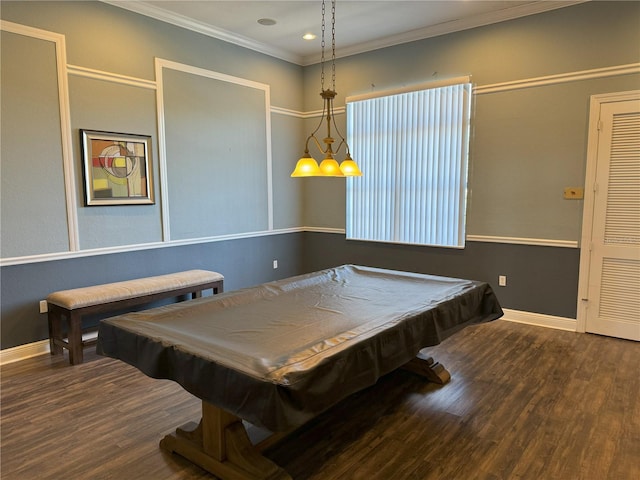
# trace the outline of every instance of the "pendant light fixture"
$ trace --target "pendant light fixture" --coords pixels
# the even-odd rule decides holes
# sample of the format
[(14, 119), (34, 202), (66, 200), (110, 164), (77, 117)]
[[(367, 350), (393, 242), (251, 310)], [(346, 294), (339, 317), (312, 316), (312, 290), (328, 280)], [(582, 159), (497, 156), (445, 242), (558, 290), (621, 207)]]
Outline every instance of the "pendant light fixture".
[[(354, 176), (361, 176), (362, 174), (357, 164), (351, 157), (348, 145), (345, 139), (340, 133), (335, 122), (333, 107), (333, 100), (336, 96), (335, 83), (335, 0), (331, 0), (332, 30), (332, 51), (331, 66), (332, 74), (331, 88), (324, 89), (325, 71), (325, 0), (322, 0), (321, 73), (321, 96), (324, 102), (322, 118), (317, 128), (307, 137), (303, 157), (299, 159), (291, 176), (296, 177), (323, 176), (339, 177)], [(309, 152), (309, 143), (312, 138), (324, 158), (319, 165)], [(327, 135), (323, 140), (324, 148), (315, 135), (326, 120)], [(341, 164), (336, 161), (333, 155), (339, 151), (344, 145), (345, 151), (345, 158)], [(340, 141), (334, 152), (333, 147), (335, 140), (332, 136), (331, 123)]]

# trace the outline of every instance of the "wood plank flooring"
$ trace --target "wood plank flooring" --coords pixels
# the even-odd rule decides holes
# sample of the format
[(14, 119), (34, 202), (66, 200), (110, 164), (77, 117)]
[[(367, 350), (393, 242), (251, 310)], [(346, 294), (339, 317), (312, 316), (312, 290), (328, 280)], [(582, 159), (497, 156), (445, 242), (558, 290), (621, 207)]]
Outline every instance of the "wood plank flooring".
[[(422, 378), (401, 370), (384, 377), (375, 385), (346, 399), (267, 451), (266, 455), (289, 472), (295, 480), (372, 479), (397, 480), (468, 480), (527, 479), (538, 480), (634, 480), (640, 477), (640, 343), (499, 321), (464, 330), (431, 351), (452, 374), (452, 381), (443, 387), (425, 383)], [(3, 366), (1, 370), (0, 473), (2, 480), (61, 479), (212, 479), (210, 475), (179, 457), (159, 450), (158, 441), (177, 426), (200, 417), (200, 401), (169, 381), (151, 379), (122, 362), (100, 357), (87, 348), (85, 364), (70, 366), (66, 358), (43, 356)]]

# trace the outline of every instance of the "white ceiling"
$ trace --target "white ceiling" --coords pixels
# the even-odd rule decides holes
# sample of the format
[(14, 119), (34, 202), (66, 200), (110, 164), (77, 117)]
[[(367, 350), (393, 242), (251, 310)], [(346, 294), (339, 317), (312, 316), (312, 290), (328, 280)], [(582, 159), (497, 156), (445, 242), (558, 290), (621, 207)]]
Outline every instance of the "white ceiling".
[[(103, 0), (108, 3), (289, 61), (302, 65), (317, 63), (320, 59), (321, 15), (321, 0), (242, 1), (192, 0)], [(504, 1), (482, 0), (355, 0), (338, 0), (336, 4), (336, 56), (340, 57), (384, 47), (507, 20), (580, 3), (587, 0), (508, 0)], [(331, 2), (327, 0), (326, 11), (326, 45), (331, 46)], [(275, 20), (275, 25), (265, 26), (257, 22), (263, 18)], [(317, 34), (316, 40), (306, 41), (301, 38), (304, 33)]]

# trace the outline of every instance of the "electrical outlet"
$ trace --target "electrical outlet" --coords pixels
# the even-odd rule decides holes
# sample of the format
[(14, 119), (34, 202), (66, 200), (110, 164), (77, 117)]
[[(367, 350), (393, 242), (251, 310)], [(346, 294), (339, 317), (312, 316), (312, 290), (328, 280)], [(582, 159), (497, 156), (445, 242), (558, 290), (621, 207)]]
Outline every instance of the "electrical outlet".
[(507, 277), (504, 275), (500, 275), (498, 284), (503, 287), (507, 285)]
[(273, 269), (277, 269), (278, 267), (278, 260), (273, 260)]
[(39, 312), (42, 313), (47, 313), (48, 311), (48, 305), (46, 300), (41, 300), (39, 303)]

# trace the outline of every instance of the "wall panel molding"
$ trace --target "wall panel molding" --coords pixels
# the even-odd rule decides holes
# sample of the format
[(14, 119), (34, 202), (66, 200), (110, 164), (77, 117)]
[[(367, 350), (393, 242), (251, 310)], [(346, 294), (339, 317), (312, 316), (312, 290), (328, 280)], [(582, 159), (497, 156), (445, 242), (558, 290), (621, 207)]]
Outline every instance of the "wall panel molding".
[[(292, 116), (298, 118), (306, 119), (311, 118), (318, 118), (323, 116), (324, 110), (317, 110), (306, 112), (304, 112), (273, 106), (270, 107), (271, 113), (283, 115)], [(337, 115), (346, 113), (346, 107), (342, 106), (334, 107), (333, 113)]]
[(90, 78), (137, 87), (145, 88), (154, 90), (157, 88), (155, 81), (131, 77), (114, 73), (92, 69), (68, 64), (67, 69), (68, 74)]
[[(545, 239), (514, 237), (498, 236), (466, 235), (466, 241), (475, 242), (500, 243), (505, 244), (513, 244), (537, 246), (545, 246), (567, 248), (578, 248), (578, 241), (566, 240)], [(336, 228), (304, 226), (302, 230), (317, 233), (326, 233), (345, 234), (345, 229)]]
[(61, 137), (61, 142), (67, 218), (67, 228), (70, 251), (79, 251), (79, 241), (78, 218), (76, 200), (76, 185), (74, 173), (74, 167), (69, 94), (65, 36), (61, 34), (2, 20), (0, 20), (0, 30), (15, 34), (26, 36), (55, 43), (56, 61)]
[(296, 118), (306, 118), (304, 112), (273, 106), (270, 107), (270, 112), (274, 114), (276, 114), (295, 117)]
[(163, 73), (165, 69), (228, 83), (239, 86), (246, 87), (262, 91), (264, 95), (264, 100), (266, 132), (265, 138), (266, 142), (266, 161), (267, 217), (268, 230), (273, 230), (273, 194), (271, 128), (271, 117), (270, 85), (210, 70), (156, 57), (155, 63), (158, 133), (158, 142), (160, 173), (161, 198), (163, 225), (163, 241), (171, 241), (171, 230), (169, 196), (169, 187), (166, 139), (164, 86)]
[[(0, 267), (44, 262), (68, 259), (137, 251), (217, 242), (274, 235), (309, 232), (316, 233), (325, 233), (345, 235), (345, 228), (303, 226), (255, 232), (179, 240), (174, 240), (144, 244), (82, 250), (73, 252), (64, 252), (0, 259)], [(467, 235), (466, 240), (470, 242), (480, 242), (537, 246), (546, 246), (560, 248), (578, 248), (578, 241), (522, 238), (510, 237)]]
[(472, 235), (466, 235), (466, 241), (510, 244), (516, 244), (538, 246), (543, 246), (567, 248), (579, 248), (578, 241), (568, 240), (545, 239), (529, 238), (516, 237), (496, 236)]
[[(477, 95), (489, 94), (536, 87), (549, 86), (572, 82), (634, 74), (640, 73), (640, 63), (627, 64), (579, 71), (569, 72), (538, 77), (534, 77), (492, 84), (474, 86), (473, 93)], [(294, 116), (300, 118), (310, 118), (322, 116), (323, 110), (303, 112), (272, 106), (271, 109), (272, 113)], [(400, 93), (418, 88), (420, 86), (409, 86), (396, 89), (391, 89), (389, 94)], [(346, 102), (363, 97), (368, 97), (368, 94), (348, 96)], [(345, 113), (345, 106), (334, 107), (334, 113), (339, 114)]]
[[(86, 256), (98, 255), (188, 244), (211, 242), (264, 235), (264, 232), (254, 232), (201, 239), (195, 238), (173, 243), (167, 235), (164, 242), (141, 245), (130, 245), (114, 248), (80, 250), (79, 241), (73, 154), (68, 85), (68, 75), (75, 75), (149, 89), (161, 90), (161, 80), (158, 76), (158, 68), (185, 69), (196, 74), (201, 74), (228, 81), (240, 80), (246, 84), (262, 88), (263, 84), (165, 60), (159, 60), (160, 65), (156, 70), (156, 80), (148, 80), (67, 64), (65, 35), (10, 22), (0, 19), (0, 30), (52, 42), (55, 44), (59, 94), (66, 204), (69, 241), (69, 251), (65, 252), (0, 259), (0, 266), (15, 265)], [(480, 95), (608, 77), (640, 73), (640, 63), (628, 64), (571, 72), (478, 86), (473, 91)], [(545, 246), (564, 248), (579, 248), (579, 241), (478, 235), (467, 235), (466, 241)], [(265, 234), (276, 234), (305, 231), (344, 234), (344, 229), (339, 228), (306, 226), (282, 230), (273, 230), (272, 170), (270, 162), (268, 170), (270, 230)], [(270, 122), (269, 113), (305, 119), (322, 116), (322, 110), (303, 112), (271, 105), (268, 92), (266, 98), (267, 122)], [(158, 109), (159, 128), (158, 149), (164, 149), (164, 139), (161, 132), (163, 127), (160, 105)], [(161, 173), (162, 196), (166, 199), (166, 185), (162, 184), (167, 172)], [(168, 221), (167, 208), (163, 204), (163, 222)], [(346, 111), (344, 106), (335, 108), (335, 114), (342, 114)], [(271, 162), (270, 134), (267, 139), (269, 160)], [(163, 226), (163, 231), (168, 232), (168, 224)]]
[(474, 87), (474, 93), (478, 95), (488, 94), (535, 87), (546, 86), (593, 79), (640, 73), (640, 63), (628, 64), (587, 70), (564, 73), (505, 82)]
[[(61, 252), (0, 259), (0, 267), (29, 264), (96, 256), (164, 248), (169, 248), (183, 246), (243, 239), (302, 232), (306, 231), (304, 227), (275, 229), (257, 232), (247, 232), (243, 233), (190, 239), (166, 241), (135, 245), (130, 245), (111, 247), (81, 250), (72, 252)], [(337, 230), (328, 233), (340, 233)]]

